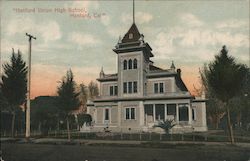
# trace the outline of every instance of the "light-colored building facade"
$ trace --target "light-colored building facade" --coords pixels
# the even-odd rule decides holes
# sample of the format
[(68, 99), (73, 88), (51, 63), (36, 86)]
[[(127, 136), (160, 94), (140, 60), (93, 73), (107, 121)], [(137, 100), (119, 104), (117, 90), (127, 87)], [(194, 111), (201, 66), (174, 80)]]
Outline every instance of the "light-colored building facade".
[(143, 131), (156, 132), (161, 132), (161, 129), (152, 127), (161, 121), (173, 118), (176, 125), (172, 130), (173, 133), (199, 131), (207, 131), (206, 118), (206, 110), (204, 98), (197, 99), (191, 95), (181, 78), (181, 69), (176, 70), (173, 61), (170, 69), (162, 69), (154, 65), (153, 61), (150, 60), (154, 56), (150, 45), (144, 41), (144, 35), (140, 33), (135, 23), (134, 22), (123, 38), (120, 38), (117, 44), (113, 50), (117, 55), (117, 73), (113, 74), (105, 74), (102, 68), (98, 80), (100, 83), (100, 96), (96, 98), (93, 102), (88, 104), (87, 111), (92, 117), (93, 121), (93, 126), (92, 131), (102, 131), (106, 128), (113, 132), (139, 132)]

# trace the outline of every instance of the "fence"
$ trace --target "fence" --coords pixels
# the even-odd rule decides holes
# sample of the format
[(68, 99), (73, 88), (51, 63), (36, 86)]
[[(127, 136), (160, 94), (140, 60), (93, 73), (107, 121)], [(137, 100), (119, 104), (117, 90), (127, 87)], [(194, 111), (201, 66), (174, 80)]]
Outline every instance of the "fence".
[[(215, 135), (204, 133), (193, 133), (173, 134), (169, 134), (147, 133), (113, 133), (109, 132), (89, 133), (84, 133), (77, 131), (72, 131), (70, 132), (72, 140), (73, 139), (77, 139), (96, 140), (124, 140), (145, 141), (183, 141), (204, 142), (228, 142), (229, 140), (227, 135)], [(38, 138), (42, 137), (55, 138), (67, 138), (67, 131), (63, 130), (65, 131), (49, 131), (47, 136), (42, 136), (40, 132), (36, 131), (31, 132), (31, 137)], [(250, 143), (250, 137), (240, 136), (235, 136), (236, 143), (237, 142), (245, 142)], [(11, 136), (10, 133), (2, 132), (1, 133), (1, 137), (7, 137)], [(26, 135), (23, 133), (19, 133), (15, 132), (15, 137), (23, 137)]]

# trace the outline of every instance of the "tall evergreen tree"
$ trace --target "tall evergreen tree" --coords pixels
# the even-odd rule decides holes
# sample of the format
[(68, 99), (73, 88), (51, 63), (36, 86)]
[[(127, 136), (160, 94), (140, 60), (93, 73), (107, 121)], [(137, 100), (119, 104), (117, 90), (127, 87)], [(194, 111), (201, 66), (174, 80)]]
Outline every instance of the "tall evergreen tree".
[(70, 140), (69, 118), (73, 110), (77, 110), (79, 108), (80, 104), (79, 100), (78, 99), (79, 94), (80, 93), (76, 92), (76, 84), (73, 78), (73, 74), (71, 70), (69, 70), (66, 75), (67, 76), (63, 77), (60, 85), (57, 92), (58, 94), (58, 101), (59, 109), (61, 116), (65, 118), (67, 123), (68, 138), (69, 142)]
[(20, 105), (24, 104), (24, 103), (26, 99), (27, 87), (27, 67), (25, 62), (23, 61), (21, 53), (18, 49), (18, 51), (16, 54), (13, 49), (12, 55), (10, 61), (10, 63), (3, 64), (3, 68), (4, 72), (2, 76), (1, 77), (2, 82), (0, 82), (1, 96), (4, 103), (7, 104), (6, 109), (7, 110), (12, 114), (12, 124), (11, 126), (12, 136), (14, 136), (14, 132), (15, 122), (16, 111), (20, 108)]
[(208, 68), (204, 74), (204, 77), (206, 77), (207, 82), (207, 85), (215, 96), (221, 102), (224, 107), (226, 111), (227, 117), (227, 122), (230, 139), (231, 143), (234, 144), (234, 139), (233, 132), (230, 115), (230, 110), (229, 101), (239, 93), (240, 93), (246, 77), (247, 71), (247, 69), (245, 65), (236, 63), (234, 58), (230, 56), (228, 56), (228, 52), (225, 45), (220, 52), (221, 53), (215, 56), (215, 60), (208, 65)]

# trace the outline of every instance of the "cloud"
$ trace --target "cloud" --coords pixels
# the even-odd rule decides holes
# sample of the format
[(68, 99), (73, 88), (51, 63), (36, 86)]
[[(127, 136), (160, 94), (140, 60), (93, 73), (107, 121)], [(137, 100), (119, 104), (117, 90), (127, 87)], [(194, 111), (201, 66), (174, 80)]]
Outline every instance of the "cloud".
[(182, 22), (183, 23), (189, 26), (190, 27), (199, 27), (204, 25), (204, 23), (196, 16), (190, 13), (185, 13), (187, 14), (182, 14), (180, 15), (180, 19)]
[(220, 22), (218, 22), (215, 24), (216, 28), (222, 29), (235, 28), (243, 28), (247, 27), (246, 28), (250, 26), (248, 26), (249, 24), (249, 20), (245, 19), (247, 20), (229, 19), (231, 20), (227, 20)]
[[(153, 19), (153, 15), (149, 13), (143, 12), (136, 12), (135, 15), (135, 22), (139, 24), (143, 24), (148, 23)], [(130, 22), (132, 23), (132, 14), (122, 13), (121, 19), (122, 23), (127, 24)]]
[(101, 42), (98, 38), (91, 34), (87, 33), (72, 32), (69, 36), (68, 40), (81, 46), (95, 46), (101, 43)]
[(106, 26), (108, 26), (110, 23), (110, 17), (107, 15), (105, 15), (101, 17), (101, 23), (105, 25)]
[(48, 20), (41, 22), (36, 22), (33, 20), (27, 17), (26, 18), (20, 17), (18, 18), (12, 19), (7, 25), (6, 31), (8, 36), (13, 36), (16, 34), (23, 34), (27, 32), (32, 33), (39, 36), (40, 34), (43, 39), (45, 43), (46, 42), (58, 40), (62, 37), (62, 33), (61, 32), (60, 27), (56, 21), (52, 20)]

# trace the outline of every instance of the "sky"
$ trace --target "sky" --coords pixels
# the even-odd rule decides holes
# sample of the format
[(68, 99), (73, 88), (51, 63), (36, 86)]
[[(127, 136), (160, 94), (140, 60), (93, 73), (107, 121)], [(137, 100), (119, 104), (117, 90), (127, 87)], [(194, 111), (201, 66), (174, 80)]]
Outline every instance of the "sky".
[[(132, 24), (132, 0), (120, 1), (108, 1), (1, 1), (1, 64), (9, 62), (13, 47), (16, 52), (19, 48), (23, 55), (23, 59), (27, 61), (28, 45), (28, 37), (24, 35), (27, 31), (38, 39), (32, 41), (32, 59), (31, 94), (32, 98), (42, 95), (56, 95), (57, 87), (60, 81), (69, 68), (73, 71), (77, 83), (82, 83), (87, 84), (92, 80), (96, 80), (102, 67), (105, 73), (117, 73), (117, 56), (112, 50), (117, 43), (119, 36), (123, 37)], [(176, 68), (181, 68), (182, 72), (182, 77), (191, 93), (194, 93), (194, 87), (200, 88), (199, 69), (213, 60), (215, 55), (219, 53), (223, 45), (227, 46), (230, 55), (236, 58), (236, 61), (240, 63), (249, 64), (249, 7), (250, 9), (249, 0), (173, 0), (167, 1), (139, 0), (135, 2), (135, 22), (140, 32), (145, 36), (144, 40), (152, 47), (154, 56), (153, 60), (156, 66), (166, 69), (170, 68), (171, 62), (174, 61)]]

